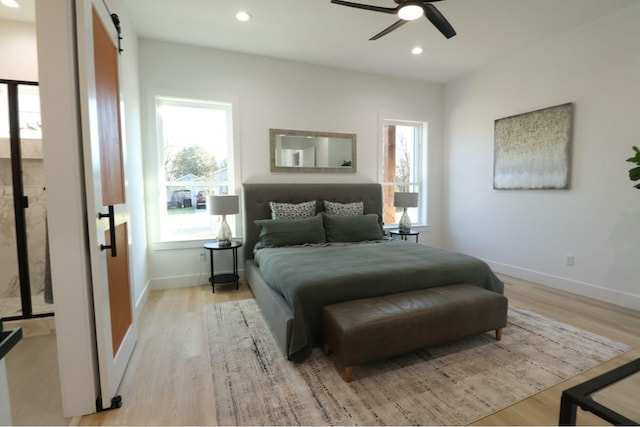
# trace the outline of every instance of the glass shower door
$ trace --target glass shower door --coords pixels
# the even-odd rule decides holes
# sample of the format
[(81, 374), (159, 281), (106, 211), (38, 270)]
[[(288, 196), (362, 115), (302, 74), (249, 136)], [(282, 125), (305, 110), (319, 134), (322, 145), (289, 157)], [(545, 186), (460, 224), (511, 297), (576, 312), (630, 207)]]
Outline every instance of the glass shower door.
[(2, 202), (0, 209), (0, 318), (19, 318), (38, 317), (53, 313), (46, 221), (46, 195), (45, 191), (39, 94), (39, 89), (36, 83), (4, 81), (0, 86), (0, 183)]
[(33, 315), (53, 312), (53, 300), (50, 276), (46, 216), (46, 195), (43, 160), (43, 145), (40, 110), (39, 87), (35, 85), (18, 85), (19, 120), (22, 176), (22, 189), (25, 202), (25, 228), (28, 251), (29, 291)]
[(11, 147), (10, 138), (8, 88), (8, 84), (0, 84), (0, 317), (22, 316), (22, 307), (20, 295), (20, 285), (18, 260), (16, 248), (17, 244), (15, 227), (14, 198), (12, 179)]

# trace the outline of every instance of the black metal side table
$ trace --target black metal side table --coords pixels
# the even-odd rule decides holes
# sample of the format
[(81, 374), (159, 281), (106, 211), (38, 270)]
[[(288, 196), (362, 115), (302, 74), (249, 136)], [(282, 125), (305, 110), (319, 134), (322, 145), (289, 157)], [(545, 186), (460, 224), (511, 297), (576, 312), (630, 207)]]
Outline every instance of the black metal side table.
[(409, 231), (406, 231), (397, 228), (393, 229), (387, 230), (392, 237), (395, 235), (399, 235), (401, 239), (406, 241), (409, 235), (410, 236), (415, 236), (415, 240), (417, 244), (418, 242), (420, 232), (419, 231), (410, 229)]
[(633, 390), (637, 390), (640, 383), (640, 358), (563, 391), (561, 398), (559, 425), (576, 425), (577, 407), (592, 413), (613, 425), (640, 425), (637, 394), (632, 398), (633, 403), (629, 404), (612, 399), (610, 394), (613, 390), (618, 396), (633, 396)]
[[(205, 249), (209, 250), (210, 258), (211, 277), (209, 278), (212, 288), (212, 293), (215, 293), (215, 283), (234, 283), (237, 291), (239, 287), (239, 278), (237, 260), (237, 249), (243, 245), (242, 241), (232, 240), (230, 245), (220, 245), (219, 242), (211, 242), (203, 244)], [(218, 250), (232, 250), (233, 260), (233, 273), (215, 274), (214, 271), (214, 251)]]

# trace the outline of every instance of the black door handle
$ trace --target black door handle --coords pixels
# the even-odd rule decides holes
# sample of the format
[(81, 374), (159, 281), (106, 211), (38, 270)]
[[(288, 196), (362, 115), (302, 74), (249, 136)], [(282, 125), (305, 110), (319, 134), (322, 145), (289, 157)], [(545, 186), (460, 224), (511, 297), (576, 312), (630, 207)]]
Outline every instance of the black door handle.
[(101, 252), (107, 249), (111, 249), (111, 256), (116, 258), (117, 254), (116, 245), (115, 222), (114, 206), (109, 204), (108, 209), (108, 213), (104, 214), (100, 212), (97, 214), (99, 219), (109, 218), (110, 241), (110, 245), (106, 245), (102, 244), (100, 246)]

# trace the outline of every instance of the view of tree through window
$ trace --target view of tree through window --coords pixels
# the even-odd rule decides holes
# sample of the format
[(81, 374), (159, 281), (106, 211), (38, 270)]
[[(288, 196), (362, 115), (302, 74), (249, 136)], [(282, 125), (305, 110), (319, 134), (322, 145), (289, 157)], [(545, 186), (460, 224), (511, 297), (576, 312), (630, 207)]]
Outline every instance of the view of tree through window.
[(231, 130), (231, 104), (163, 97), (156, 97), (156, 108), (158, 119), (158, 135), (161, 146), (163, 173), (161, 185), (161, 202), (164, 207), (161, 217), (161, 241), (202, 239), (209, 238), (217, 232), (219, 218), (207, 215), (206, 210), (207, 195), (228, 194), (231, 184), (229, 179), (228, 154), (232, 139)]
[(179, 152), (172, 156), (166, 158), (165, 170), (167, 181), (173, 181), (189, 174), (193, 174), (197, 176), (206, 177), (210, 176), (222, 167), (218, 163), (214, 155), (210, 154), (207, 150), (199, 146), (191, 146), (182, 148)]
[[(415, 122), (408, 122), (393, 120), (384, 120), (383, 125), (383, 215), (385, 224), (398, 224), (403, 209), (394, 207), (392, 195), (396, 192), (415, 192), (422, 193), (423, 156), (424, 152), (422, 148), (426, 124)], [(424, 218), (419, 217), (420, 208), (409, 208), (408, 212), (413, 224), (424, 222)], [(418, 202), (423, 204), (421, 195)]]

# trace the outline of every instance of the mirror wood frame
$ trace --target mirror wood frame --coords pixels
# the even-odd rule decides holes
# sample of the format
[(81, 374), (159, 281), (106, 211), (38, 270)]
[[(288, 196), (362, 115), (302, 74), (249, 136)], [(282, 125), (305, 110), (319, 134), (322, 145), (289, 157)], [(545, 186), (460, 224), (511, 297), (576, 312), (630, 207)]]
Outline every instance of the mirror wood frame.
[[(342, 133), (315, 131), (294, 130), (284, 129), (269, 129), (270, 153), (270, 168), (271, 172), (317, 173), (356, 173), (356, 134), (350, 133)], [(333, 138), (341, 138), (351, 140), (351, 166), (337, 167), (314, 167), (276, 166), (276, 138), (280, 135), (309, 137), (314, 138), (318, 137)]]

